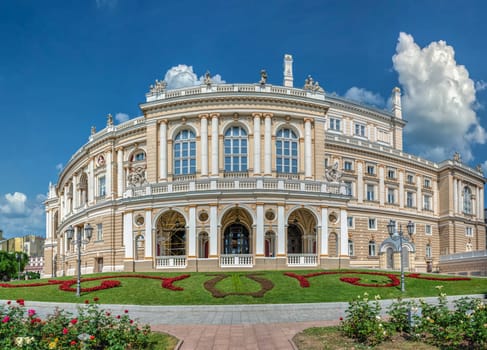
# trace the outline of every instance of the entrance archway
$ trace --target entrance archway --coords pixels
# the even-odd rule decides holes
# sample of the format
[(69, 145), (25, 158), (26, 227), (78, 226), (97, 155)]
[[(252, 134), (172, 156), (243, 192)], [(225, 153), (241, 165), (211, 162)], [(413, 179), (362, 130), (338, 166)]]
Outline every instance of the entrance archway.
[(317, 222), (315, 217), (311, 211), (306, 209), (297, 209), (291, 213), (288, 220), (287, 235), (287, 254), (316, 254), (316, 247), (317, 237), (316, 230)]
[(157, 222), (156, 245), (156, 256), (182, 256), (186, 255), (186, 222), (182, 214), (173, 210), (169, 210), (161, 215)]
[(233, 255), (252, 254), (252, 236), (251, 232), (252, 222), (252, 218), (246, 210), (237, 206), (229, 211), (222, 217), (222, 224), (223, 230), (221, 240), (221, 254), (226, 255)]

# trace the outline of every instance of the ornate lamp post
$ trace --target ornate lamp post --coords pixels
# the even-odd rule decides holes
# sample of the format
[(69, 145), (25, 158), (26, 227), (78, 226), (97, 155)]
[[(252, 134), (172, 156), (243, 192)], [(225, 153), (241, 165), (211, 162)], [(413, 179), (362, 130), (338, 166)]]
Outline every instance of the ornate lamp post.
[(79, 298), (81, 294), (81, 245), (89, 242), (92, 236), (93, 228), (89, 223), (84, 226), (84, 230), (86, 239), (81, 239), (81, 230), (77, 230), (76, 240), (73, 240), (74, 236), (74, 228), (70, 225), (66, 230), (67, 237), (72, 240), (72, 244), (75, 244), (77, 247), (77, 264), (78, 268), (77, 277), (77, 290), (76, 294)]
[[(402, 229), (402, 225), (399, 226), (399, 230), (396, 229), (394, 220), (390, 220), (387, 226), (389, 235), (390, 235), (391, 239), (395, 240), (399, 239), (399, 246), (397, 249), (400, 253), (400, 259), (401, 287), (401, 292), (405, 292), (405, 279), (404, 275), (403, 246), (403, 240), (408, 241), (408, 238), (404, 236)], [(414, 231), (414, 224), (410, 220), (407, 225), (407, 231), (408, 235), (412, 238)]]

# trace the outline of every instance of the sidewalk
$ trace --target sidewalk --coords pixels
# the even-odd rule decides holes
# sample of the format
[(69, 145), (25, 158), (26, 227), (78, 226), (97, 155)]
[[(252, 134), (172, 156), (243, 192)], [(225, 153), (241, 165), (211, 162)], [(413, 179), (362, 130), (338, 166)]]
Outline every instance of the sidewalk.
[[(153, 330), (171, 334), (181, 340), (179, 349), (186, 350), (237, 350), (250, 349), (248, 350), (294, 349), (291, 340), (295, 334), (309, 327), (338, 325), (340, 317), (345, 317), (345, 311), (349, 305), (346, 301), (336, 303), (270, 304), (235, 305), (155, 306), (101, 304), (101, 308), (109, 310), (114, 314), (123, 314), (127, 309), (132, 318), (137, 319), (142, 323), (150, 324)], [(36, 310), (42, 318), (51, 313), (57, 307), (73, 313), (77, 312), (77, 304), (26, 301), (25, 306)], [(393, 300), (381, 300), (380, 302), (384, 313)], [(423, 298), (426, 302), (433, 304), (437, 303), (437, 297)], [(455, 300), (466, 296), (448, 296), (449, 305)], [(471, 297), (484, 299), (485, 295), (467, 295)]]

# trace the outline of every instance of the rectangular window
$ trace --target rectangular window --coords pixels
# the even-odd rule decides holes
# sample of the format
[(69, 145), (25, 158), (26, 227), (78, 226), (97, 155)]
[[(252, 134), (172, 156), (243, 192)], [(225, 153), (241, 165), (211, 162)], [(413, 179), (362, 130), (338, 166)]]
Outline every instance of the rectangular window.
[(431, 203), (431, 196), (427, 195), (424, 195), (423, 198), (423, 209), (426, 210), (432, 210)]
[(365, 125), (356, 123), (355, 126), (355, 134), (356, 136), (365, 137)]
[(368, 201), (373, 201), (375, 200), (374, 185), (367, 184), (367, 188), (366, 186), (367, 191), (366, 196)]
[(392, 204), (396, 203), (395, 202), (395, 189), (393, 188), (388, 188), (387, 197), (387, 203)]
[(425, 225), (425, 233), (426, 235), (430, 235), (432, 234), (431, 225), (427, 225), (429, 224)]
[(106, 196), (106, 177), (104, 176), (100, 176), (98, 179), (98, 194), (101, 198), (102, 197)]
[(424, 187), (427, 188), (431, 188), (431, 179), (427, 178), (424, 178)]
[(352, 186), (352, 182), (348, 181), (344, 181), (345, 190), (345, 194), (349, 196), (353, 196)]
[(353, 228), (354, 226), (354, 218), (352, 217), (347, 217), (347, 224), (348, 228)]
[(471, 227), (466, 227), (466, 236), (471, 237), (473, 237), (473, 228)]
[(414, 193), (412, 192), (407, 192), (406, 195), (406, 207), (411, 208), (414, 206)]
[(340, 131), (341, 129), (341, 120), (337, 118), (330, 118), (329, 121), (329, 130)]
[(425, 254), (427, 258), (431, 258), (432, 256), (432, 249), (430, 244), (428, 244), (426, 245)]
[(375, 166), (373, 165), (367, 165), (366, 168), (367, 174), (370, 175), (375, 175)]
[(375, 230), (376, 228), (376, 219), (374, 218), (369, 218), (368, 221), (368, 229), (371, 230)]
[(344, 161), (343, 169), (346, 171), (353, 171), (353, 163), (354, 162), (347, 160)]
[(376, 246), (375, 241), (369, 241), (369, 256), (376, 256)]
[(387, 172), (387, 177), (390, 179), (395, 179), (396, 177), (396, 173), (395, 169), (389, 168)]
[(100, 222), (98, 225), (97, 223), (97, 241), (99, 241), (103, 240), (103, 226)]
[(414, 184), (414, 176), (412, 174), (408, 174), (407, 177), (407, 183), (410, 184)]
[(349, 240), (348, 243), (349, 252), (349, 256), (354, 256), (354, 245), (352, 240)]

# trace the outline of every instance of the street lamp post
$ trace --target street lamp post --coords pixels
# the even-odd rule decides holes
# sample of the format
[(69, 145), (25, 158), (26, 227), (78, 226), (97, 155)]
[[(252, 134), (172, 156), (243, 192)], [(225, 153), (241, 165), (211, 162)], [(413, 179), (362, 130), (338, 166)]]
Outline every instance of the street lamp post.
[[(78, 268), (77, 277), (77, 287), (76, 294), (79, 298), (81, 294), (81, 245), (89, 242), (92, 236), (93, 228), (89, 223), (84, 226), (85, 237), (88, 239), (81, 239), (81, 231), (77, 229), (76, 239), (72, 241), (72, 244), (76, 244), (78, 252), (77, 253), (77, 264)], [(74, 228), (70, 225), (66, 230), (67, 235), (68, 239), (74, 239)]]
[[(401, 292), (405, 292), (405, 283), (403, 253), (403, 240), (409, 241), (404, 236), (402, 229), (402, 225), (399, 226), (399, 231), (395, 227), (395, 223), (392, 219), (387, 226), (389, 235), (390, 235), (391, 239), (395, 240), (399, 239), (399, 247), (398, 249), (400, 253), (400, 262), (401, 284)], [(412, 238), (414, 231), (414, 224), (410, 220), (407, 225), (407, 231), (408, 235)]]
[(16, 252), (15, 254), (18, 264), (18, 280), (20, 280), (20, 272), (21, 268), (20, 267), (21, 263), (21, 259), (22, 255), (20, 252)]

